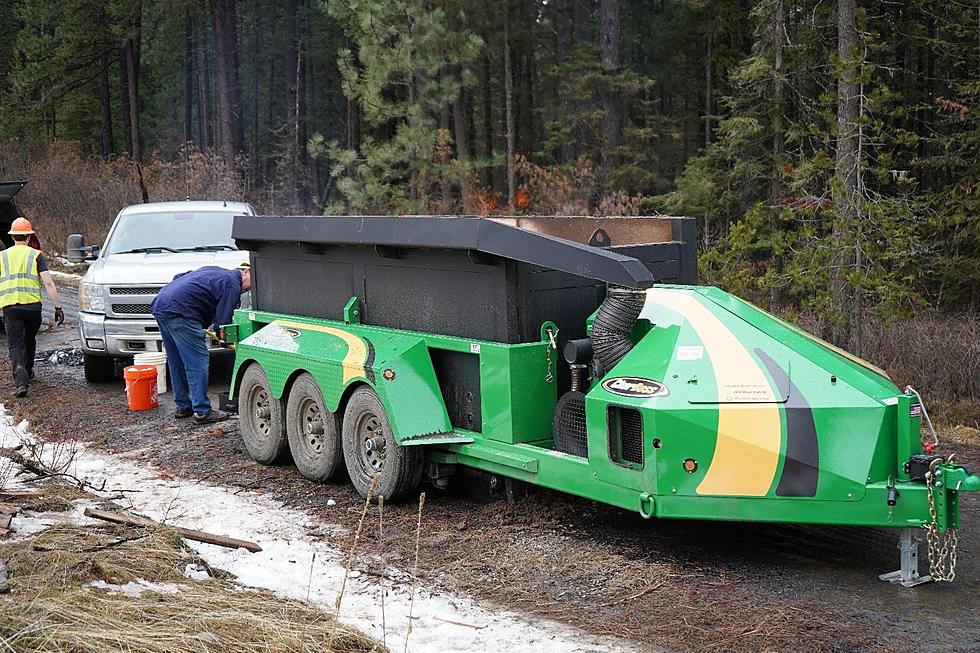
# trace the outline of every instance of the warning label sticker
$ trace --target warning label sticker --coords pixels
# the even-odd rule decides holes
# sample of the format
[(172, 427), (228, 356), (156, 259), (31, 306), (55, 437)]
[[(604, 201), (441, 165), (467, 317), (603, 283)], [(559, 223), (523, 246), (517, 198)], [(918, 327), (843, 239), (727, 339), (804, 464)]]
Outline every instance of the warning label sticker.
[(701, 360), (703, 357), (704, 346), (679, 346), (677, 349), (676, 359), (682, 361), (686, 361)]

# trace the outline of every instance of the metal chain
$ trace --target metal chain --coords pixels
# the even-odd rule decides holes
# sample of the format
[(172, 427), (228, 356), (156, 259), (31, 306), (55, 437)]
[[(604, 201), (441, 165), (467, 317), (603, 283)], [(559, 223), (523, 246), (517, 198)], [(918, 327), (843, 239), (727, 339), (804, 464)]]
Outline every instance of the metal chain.
[(552, 383), (554, 379), (554, 376), (552, 368), (553, 364), (552, 359), (552, 350), (557, 351), (557, 342), (556, 338), (557, 334), (557, 330), (553, 331), (551, 328), (547, 328), (546, 331), (549, 341), (546, 346), (546, 373), (545, 377), (546, 383)]
[(930, 575), (935, 582), (954, 582), (957, 557), (957, 536), (956, 529), (948, 529), (945, 534), (940, 533), (935, 506), (934, 481), (934, 469), (941, 460), (936, 458), (925, 475), (930, 517), (930, 523), (925, 527), (927, 532), (928, 555), (930, 567)]

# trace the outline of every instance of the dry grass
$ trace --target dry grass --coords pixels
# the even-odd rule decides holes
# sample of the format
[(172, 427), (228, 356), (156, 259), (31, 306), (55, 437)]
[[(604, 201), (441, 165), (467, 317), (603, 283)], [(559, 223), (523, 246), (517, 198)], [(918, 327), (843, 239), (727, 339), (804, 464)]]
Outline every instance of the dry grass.
[[(911, 318), (868, 318), (865, 328), (862, 357), (884, 369), (900, 388), (911, 385), (917, 389), (925, 400), (934, 421), (980, 427), (980, 315), (970, 314), (938, 315), (926, 314)], [(828, 335), (828, 324), (819, 315), (804, 314), (791, 317), (802, 328), (823, 338)]]
[[(133, 161), (123, 158), (103, 162), (89, 158), (76, 143), (56, 140), (43, 149), (23, 150), (16, 142), (0, 142), (0, 150), (17, 151), (19, 156), (8, 155), (0, 161), (0, 170), (5, 178), (24, 178), (30, 182), (16, 198), (20, 207), (37, 228), (45, 249), (63, 252), (67, 235), (81, 232), (89, 242), (101, 243), (114, 217), (122, 207), (142, 201), (138, 167)], [(150, 160), (144, 163), (142, 172), (150, 201), (180, 200), (185, 198), (242, 200), (245, 196), (245, 185), (239, 170), (226, 165), (219, 156), (190, 147), (181, 151), (176, 161)]]
[[(161, 653), (179, 651), (207, 651), (217, 653), (244, 651), (309, 652), (354, 652), (383, 650), (380, 644), (352, 629), (335, 625), (332, 616), (298, 601), (283, 600), (269, 592), (245, 590), (220, 573), (210, 569), (213, 580), (193, 580), (183, 577), (187, 563), (207, 566), (190, 551), (175, 532), (166, 528), (135, 528), (113, 525), (53, 527), (28, 540), (2, 545), (0, 554), (6, 561), (8, 580), (0, 590), (0, 649), (28, 652), (102, 653), (109, 650), (136, 653)], [(118, 585), (137, 580), (178, 585), (176, 594), (145, 591), (137, 598), (83, 586), (95, 579)], [(325, 643), (332, 638), (334, 644), (328, 648)]]

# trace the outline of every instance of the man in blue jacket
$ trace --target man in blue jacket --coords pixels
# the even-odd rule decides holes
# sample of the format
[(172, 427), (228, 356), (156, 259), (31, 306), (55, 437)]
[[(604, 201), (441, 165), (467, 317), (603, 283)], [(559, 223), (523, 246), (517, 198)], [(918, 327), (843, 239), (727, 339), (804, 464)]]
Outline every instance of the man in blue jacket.
[(221, 325), (231, 323), (234, 309), (239, 306), (241, 294), (250, 289), (250, 266), (244, 262), (238, 269), (231, 270), (210, 266), (175, 276), (173, 280), (161, 289), (151, 305), (151, 312), (158, 322), (164, 343), (176, 407), (175, 417), (179, 419), (193, 417), (194, 424), (207, 424), (228, 419), (229, 413), (212, 408), (207, 394), (209, 357), (204, 330), (212, 325), (216, 334)]

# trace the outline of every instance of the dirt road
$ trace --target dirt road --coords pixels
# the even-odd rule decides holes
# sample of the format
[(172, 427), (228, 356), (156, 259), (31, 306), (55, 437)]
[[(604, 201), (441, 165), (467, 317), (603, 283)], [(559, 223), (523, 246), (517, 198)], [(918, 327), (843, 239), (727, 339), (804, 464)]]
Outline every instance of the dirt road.
[[(636, 514), (543, 490), (517, 503), (479, 503), (462, 497), (458, 491), (427, 488), (419, 573), (428, 585), (448, 587), (497, 602), (506, 609), (539, 613), (601, 633), (677, 650), (722, 651), (980, 651), (980, 496), (964, 495), (956, 582), (905, 589), (877, 581), (877, 574), (897, 568), (896, 534), (886, 530), (715, 522), (645, 521)], [(152, 413), (127, 413), (122, 383), (91, 387), (84, 382), (80, 366), (39, 363), (37, 381), (27, 401), (3, 400), (12, 412), (31, 421), (33, 432), (50, 439), (78, 438), (113, 452), (126, 452), (173, 474), (272, 495), (288, 505), (306, 509), (324, 523), (354, 529), (363, 503), (348, 484), (317, 485), (304, 479), (290, 466), (264, 467), (251, 461), (243, 450), (236, 421), (196, 429), (172, 419), (168, 405)], [(414, 557), (415, 504), (385, 507), (385, 550), (407, 566)], [(69, 347), (74, 340), (73, 314), (69, 328), (42, 333), (38, 351)], [(980, 463), (979, 448), (954, 444), (961, 462)], [(372, 530), (360, 550), (377, 551), (378, 543)], [(228, 381), (226, 376), (213, 379), (215, 391)], [(6, 360), (0, 366), (0, 378), (10, 377)], [(0, 395), (7, 398), (10, 389), (0, 384)]]

